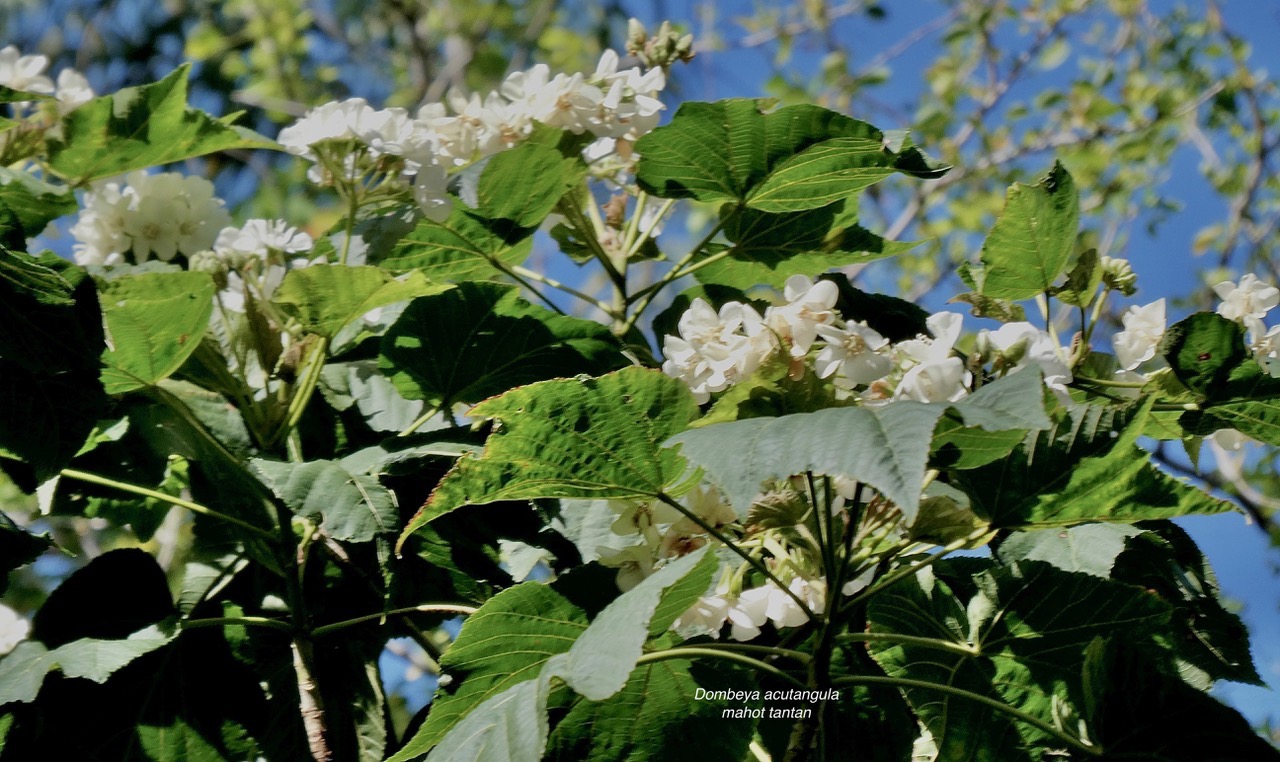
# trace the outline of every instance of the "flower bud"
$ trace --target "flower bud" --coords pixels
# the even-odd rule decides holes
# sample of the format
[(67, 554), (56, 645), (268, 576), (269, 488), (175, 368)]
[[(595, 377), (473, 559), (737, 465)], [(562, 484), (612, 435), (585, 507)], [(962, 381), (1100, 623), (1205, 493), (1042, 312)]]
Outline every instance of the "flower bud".
[(1103, 269), (1102, 281), (1108, 289), (1119, 291), (1126, 296), (1132, 296), (1136, 291), (1136, 285), (1137, 277), (1127, 260), (1103, 256), (1101, 262)]
[(188, 261), (188, 270), (195, 272), (204, 272), (212, 275), (218, 290), (225, 288), (227, 281), (228, 263), (211, 250), (203, 250), (192, 254)]

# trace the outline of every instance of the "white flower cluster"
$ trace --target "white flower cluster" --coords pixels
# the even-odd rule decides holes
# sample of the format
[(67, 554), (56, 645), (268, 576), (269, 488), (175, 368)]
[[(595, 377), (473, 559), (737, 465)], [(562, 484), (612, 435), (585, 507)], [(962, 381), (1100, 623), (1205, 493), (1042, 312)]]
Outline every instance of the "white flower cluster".
[[(956, 313), (938, 313), (927, 318), (929, 334), (894, 344), (864, 323), (845, 320), (834, 310), (839, 295), (834, 282), (797, 275), (788, 279), (784, 288), (785, 303), (767, 308), (763, 316), (750, 306), (736, 302), (725, 303), (718, 312), (703, 300), (696, 298), (678, 322), (678, 335), (664, 337), (664, 372), (687, 383), (699, 404), (750, 375), (776, 352), (786, 352), (794, 378), (804, 374), (807, 362), (819, 378), (829, 379), (845, 394), (859, 393), (866, 404), (881, 404), (898, 398), (929, 402), (956, 401), (968, 393), (973, 381), (972, 374), (955, 348), (962, 329), (963, 317)], [(1061, 347), (1045, 332), (1025, 322), (1007, 324), (996, 331), (981, 331), (978, 339), (1009, 359), (1001, 371), (1007, 373), (1034, 365), (1043, 372), (1047, 386), (1063, 395), (1072, 378)]]
[(1254, 274), (1250, 273), (1243, 276), (1238, 284), (1230, 281), (1224, 281), (1214, 286), (1215, 293), (1223, 300), (1216, 311), (1222, 316), (1241, 323), (1246, 328), (1248, 345), (1259, 365), (1270, 377), (1280, 377), (1280, 326), (1267, 327), (1263, 321), (1268, 312), (1280, 304), (1280, 289), (1258, 279)]
[[(451, 92), (444, 103), (424, 104), (413, 117), (403, 108), (374, 109), (361, 98), (328, 103), (309, 111), (302, 119), (281, 131), (277, 139), (291, 153), (319, 162), (330, 157), (341, 166), (347, 180), (356, 180), (366, 169), (362, 161), (375, 162), (385, 155), (404, 159), (404, 177), (413, 177), (414, 196), (429, 218), (443, 220), (452, 208), (447, 192), (447, 172), (520, 144), (539, 123), (580, 134), (588, 132), (603, 140), (634, 139), (656, 127), (663, 106), (657, 97), (665, 85), (664, 69), (619, 69), (619, 56), (610, 50), (603, 55), (594, 74), (552, 74), (546, 64), (510, 74), (498, 89), (483, 96)], [(347, 141), (361, 153), (321, 157), (318, 148), (334, 141)], [(326, 171), (317, 165), (308, 176), (321, 183)]]
[[(630, 589), (654, 572), (660, 560), (682, 556), (705, 545), (708, 539), (703, 527), (674, 507), (666, 504), (631, 500), (611, 500), (608, 505), (619, 515), (610, 528), (613, 533), (625, 537), (638, 535), (639, 543), (620, 549), (602, 547), (597, 549), (602, 564), (618, 569), (617, 581), (622, 590)], [(719, 528), (735, 522), (738, 516), (715, 488), (700, 484), (683, 498), (683, 507), (710, 526)]]
[(15, 90), (46, 95), (53, 95), (58, 105), (58, 114), (64, 114), (83, 104), (94, 97), (94, 93), (85, 77), (72, 68), (65, 68), (59, 72), (56, 82), (44, 73), (48, 66), (48, 58), (42, 55), (22, 55), (15, 46), (9, 45), (0, 50), (0, 84)]
[(758, 636), (765, 622), (772, 622), (775, 627), (796, 627), (808, 622), (808, 615), (795, 599), (799, 598), (812, 612), (821, 612), (825, 605), (827, 583), (824, 578), (808, 579), (797, 576), (786, 585), (796, 598), (771, 582), (759, 587), (743, 590), (738, 595), (732, 595), (727, 580), (720, 583), (713, 595), (702, 597), (672, 624), (671, 629), (687, 637), (703, 634), (718, 638), (726, 621), (731, 625), (730, 636), (735, 641), (749, 641)]
[(246, 298), (251, 297), (260, 304), (269, 301), (289, 270), (308, 266), (316, 262), (304, 255), (313, 248), (313, 238), (280, 220), (250, 219), (240, 227), (227, 226), (219, 232), (213, 245), (212, 255), (227, 271), (226, 284), (217, 297), (222, 308), (240, 313), (245, 311)]
[(231, 221), (222, 201), (215, 197), (213, 184), (204, 178), (169, 172), (154, 174), (136, 171), (127, 174), (122, 182), (103, 182), (84, 194), (83, 209), (70, 231), (78, 243), (73, 246), (77, 264), (118, 264), (125, 261), (124, 255), (130, 251), (138, 264), (153, 256), (163, 261), (170, 261), (178, 253), (190, 256), (213, 245), (221, 229)]

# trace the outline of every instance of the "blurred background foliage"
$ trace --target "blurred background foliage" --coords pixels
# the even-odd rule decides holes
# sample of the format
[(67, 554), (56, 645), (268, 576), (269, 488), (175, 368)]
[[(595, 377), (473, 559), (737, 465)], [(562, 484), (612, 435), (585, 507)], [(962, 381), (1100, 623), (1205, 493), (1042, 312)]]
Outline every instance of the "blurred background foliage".
[[(242, 123), (269, 136), (319, 103), (358, 95), (377, 105), (410, 107), (442, 99), (452, 89), (486, 92), (510, 72), (543, 61), (559, 71), (591, 71), (603, 48), (622, 49), (632, 15), (651, 25), (666, 17), (696, 36), (698, 58), (674, 70), (666, 101), (770, 95), (784, 103), (816, 102), (888, 129), (910, 129), (915, 142), (956, 168), (939, 181), (877, 184), (861, 212), (865, 225), (891, 239), (925, 241), (910, 254), (855, 274), (866, 287), (896, 291), (938, 310), (947, 295), (961, 291), (954, 268), (974, 256), (1012, 181), (1030, 179), (1060, 156), (1082, 190), (1082, 246), (1133, 259), (1143, 287), (1137, 302), (1173, 295), (1171, 320), (1192, 309), (1212, 308), (1210, 284), (1251, 271), (1280, 282), (1280, 258), (1274, 254), (1280, 222), (1280, 176), (1275, 172), (1280, 110), (1275, 84), (1260, 68), (1259, 57), (1269, 55), (1278, 11), (1269, 3), (1166, 2), (1154, 0), (962, 0), (754, 2), (581, 0), (314, 0), (8, 0), (0, 3), (0, 27), (22, 52), (48, 55), (52, 71), (75, 66), (100, 93), (161, 78), (183, 60), (193, 60), (192, 103), (217, 115), (243, 111)], [(282, 217), (319, 235), (340, 215), (291, 157), (260, 152), (192, 162), (185, 169), (211, 177), (238, 217)], [(1280, 545), (1280, 473), (1273, 453), (1255, 452), (1232, 468), (1198, 467), (1179, 447), (1159, 450), (1166, 465), (1232, 495)], [(16, 576), (5, 600), (28, 609), (67, 569), (104, 548), (138, 541), (126, 530), (97, 517), (46, 521), (72, 556), (49, 559)], [(171, 514), (148, 543), (163, 561), (184, 530), (182, 515)], [(34, 503), (0, 484), (0, 500), (19, 521), (36, 520)], [(705, 222), (711, 210), (693, 211), (682, 222), (691, 231)], [(1110, 305), (1114, 323), (1126, 305)]]

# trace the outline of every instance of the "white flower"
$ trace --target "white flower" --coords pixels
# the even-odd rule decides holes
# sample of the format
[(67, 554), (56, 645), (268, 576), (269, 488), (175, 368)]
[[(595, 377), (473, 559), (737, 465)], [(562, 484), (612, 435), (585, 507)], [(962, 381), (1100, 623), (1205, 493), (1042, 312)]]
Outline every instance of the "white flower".
[(54, 83), (49, 77), (44, 75), (44, 71), (48, 65), (47, 57), (40, 55), (22, 56), (16, 46), (10, 45), (0, 49), (0, 84), (16, 90), (42, 94), (52, 94), (54, 90)]
[(58, 102), (58, 109), (60, 114), (65, 114), (94, 98), (95, 94), (86, 78), (74, 69), (68, 68), (62, 70), (57, 77), (56, 90), (55, 96)]
[(838, 297), (838, 290), (834, 282), (823, 280), (816, 283), (804, 275), (794, 275), (788, 278), (784, 286), (784, 294), (787, 304), (766, 310), (766, 322), (779, 336), (791, 343), (790, 354), (794, 357), (803, 357), (817, 338), (817, 326), (834, 324), (836, 316), (833, 309)]
[(1280, 326), (1267, 328), (1260, 319), (1250, 316), (1246, 316), (1243, 321), (1247, 329), (1247, 341), (1256, 361), (1267, 374), (1274, 378), (1280, 378)]
[[(701, 484), (684, 496), (683, 501), (691, 513), (710, 525), (717, 528), (730, 524), (737, 520), (737, 515), (732, 506), (725, 502), (718, 489), (712, 486)], [(698, 533), (704, 531), (698, 524), (688, 517), (680, 515), (675, 521), (672, 527), (674, 531), (688, 533)], [(670, 506), (662, 506), (669, 510), (675, 512)]]
[(849, 323), (842, 329), (827, 325), (818, 325), (815, 330), (826, 344), (819, 352), (814, 362), (815, 371), (821, 379), (835, 375), (854, 386), (869, 384), (887, 375), (893, 367), (891, 358), (878, 352), (888, 345), (888, 340), (863, 323)]
[(1123, 370), (1134, 370), (1139, 365), (1153, 358), (1166, 329), (1166, 300), (1162, 298), (1145, 306), (1132, 306), (1122, 317), (1124, 330), (1113, 335), (1112, 342), (1118, 364)]
[(895, 399), (909, 399), (924, 402), (935, 402), (956, 401), (967, 395), (967, 386), (971, 380), (971, 376), (960, 359), (954, 356), (940, 361), (924, 363), (911, 368), (903, 377), (898, 384), (895, 395)]
[(611, 548), (602, 546), (597, 548), (598, 560), (602, 565), (618, 569), (616, 580), (618, 587), (624, 592), (634, 587), (653, 573), (655, 560), (649, 548), (644, 545), (635, 545), (620, 549)]
[(125, 183), (107, 183), (85, 194), (85, 208), (71, 231), (78, 242), (74, 247), (77, 264), (110, 264), (122, 262), (124, 253), (131, 250), (137, 262), (142, 263), (152, 254), (166, 262), (179, 253), (190, 255), (212, 247), (221, 229), (228, 224), (229, 218), (221, 200), (215, 197), (212, 183), (203, 178), (175, 173), (146, 174), (136, 170), (128, 174)]
[(220, 256), (265, 257), (271, 249), (287, 253), (296, 253), (310, 250), (314, 244), (310, 236), (289, 225), (283, 220), (249, 219), (240, 228), (228, 227), (222, 229), (214, 243), (213, 248)]
[(1217, 309), (1217, 313), (1230, 320), (1241, 320), (1246, 317), (1263, 318), (1269, 310), (1280, 304), (1280, 289), (1259, 280), (1254, 274), (1250, 273), (1243, 276), (1238, 285), (1230, 281), (1223, 281), (1213, 287), (1214, 291), (1224, 301)]
[(846, 596), (854, 595), (867, 587), (875, 579), (875, 566), (870, 566), (862, 573), (844, 583), (841, 589), (841, 593)]
[[(766, 615), (777, 627), (795, 627), (805, 624), (808, 620), (808, 614), (793, 597), (774, 584), (770, 583), (763, 588), (768, 591)], [(791, 592), (801, 599), (811, 611), (822, 611), (825, 603), (825, 581), (809, 581), (796, 577), (788, 586)]]
[(762, 625), (769, 619), (767, 613), (770, 597), (770, 587), (777, 591), (777, 587), (767, 586), (743, 591), (731, 605), (727, 617), (731, 624), (730, 638), (737, 641), (748, 641), (758, 636)]
[(289, 153), (314, 158), (310, 147), (327, 140), (356, 137), (362, 124), (367, 125), (369, 117), (374, 111), (363, 98), (353, 98), (341, 102), (335, 101), (326, 103), (307, 111), (303, 117), (293, 124), (282, 129), (277, 136), (277, 142), (284, 146)]
[(962, 330), (963, 315), (944, 312), (931, 315), (925, 322), (934, 338), (921, 336), (898, 344), (895, 348), (908, 369), (898, 384), (894, 399), (910, 399), (926, 402), (956, 401), (967, 394), (972, 377), (961, 359), (950, 354)]
[(417, 120), (426, 126), (434, 139), (436, 156), (438, 160), (454, 166), (461, 166), (474, 160), (479, 151), (480, 139), (480, 131), (483, 121), (475, 117), (450, 116), (443, 104), (433, 103), (422, 106), (417, 115)]
[(729, 301), (716, 313), (705, 300), (697, 297), (680, 319), (678, 325), (680, 336), (666, 336), (664, 342), (664, 372), (686, 382), (700, 403), (708, 401), (711, 393), (720, 391), (754, 372), (775, 347), (776, 343), (773, 333), (766, 328), (760, 316), (751, 306)]
[(424, 124), (411, 118), (404, 109), (390, 108), (382, 110), (362, 112), (361, 117), (351, 126), (355, 136), (370, 148), (373, 155), (389, 154), (405, 158), (410, 172), (415, 171), (422, 164), (434, 161), (435, 146), (432, 133)]
[(1027, 367), (1033, 363), (1041, 369), (1046, 386), (1061, 393), (1066, 393), (1066, 385), (1074, 379), (1068, 366), (1063, 360), (1060, 348), (1047, 332), (1039, 329), (1027, 322), (1015, 322), (1003, 325), (995, 331), (982, 331), (991, 346), (1003, 353), (1018, 348), (1022, 353), (1011, 370)]
[(702, 596), (689, 610), (675, 620), (670, 629), (687, 638), (699, 635), (708, 635), (718, 640), (720, 632), (729, 614), (730, 604), (723, 595)]
[(5, 605), (0, 604), (0, 655), (6, 654), (13, 650), (19, 643), (28, 637), (30, 630), (30, 621)]
[(416, 174), (412, 189), (414, 198), (425, 217), (436, 222), (442, 222), (449, 217), (453, 207), (452, 197), (448, 193), (448, 178), (444, 168), (437, 164), (423, 165)]

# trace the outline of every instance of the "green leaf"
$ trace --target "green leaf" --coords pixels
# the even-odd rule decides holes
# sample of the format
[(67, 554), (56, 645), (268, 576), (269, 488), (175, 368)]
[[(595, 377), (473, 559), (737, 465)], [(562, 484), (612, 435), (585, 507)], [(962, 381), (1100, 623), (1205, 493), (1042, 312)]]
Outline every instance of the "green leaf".
[(148, 85), (123, 89), (113, 94), (96, 98), (65, 115), (58, 134), (51, 133), (47, 140), (49, 167), (74, 185), (82, 185), (92, 180), (114, 176), (133, 170), (172, 163), (215, 152), (233, 149), (277, 148), (274, 142), (243, 128), (231, 126), (187, 105), (187, 93), (190, 64), (183, 64), (162, 80)]
[(892, 342), (912, 339), (920, 335), (931, 335), (927, 326), (928, 312), (912, 302), (886, 295), (865, 292), (855, 287), (847, 275), (840, 273), (819, 275), (817, 279), (830, 281), (836, 284), (838, 290), (837, 311), (847, 320), (864, 322), (871, 328)]
[(0, 662), (0, 705), (12, 702), (30, 702), (35, 700), (45, 676), (52, 671), (60, 671), (68, 677), (88, 679), (98, 683), (104, 683), (111, 674), (143, 655), (169, 644), (177, 634), (175, 629), (152, 626), (118, 640), (108, 640), (87, 638), (74, 641), (50, 650), (37, 641), (25, 641)]
[(22, 480), (24, 489), (32, 492), (36, 485), (54, 477), (71, 461), (105, 410), (107, 402), (97, 372), (70, 372), (59, 375), (46, 375), (34, 372), (9, 358), (0, 358), (0, 460), (9, 457), (18, 458), (29, 472)]
[[(897, 504), (909, 520), (914, 518), (933, 432), (940, 417), (951, 407), (966, 425), (980, 426), (989, 430), (1040, 428), (1047, 427), (1037, 372), (1011, 375), (956, 403), (929, 404), (902, 400), (878, 408), (839, 408), (772, 418), (756, 418), (692, 429), (673, 438), (670, 442), (682, 444), (682, 453), (692, 464), (702, 467), (743, 517), (765, 482), (807, 472), (846, 477), (869, 484)], [(1025, 405), (1031, 381), (1035, 381), (1035, 404)], [(849, 447), (847, 442), (859, 442), (859, 447)]]
[(0, 512), (0, 594), (2, 594), (7, 586), (9, 573), (32, 562), (53, 545), (53, 540), (48, 536), (32, 534), (14, 523), (7, 513)]
[[(705, 570), (704, 588), (713, 566), (702, 564), (708, 548), (702, 548), (667, 565), (606, 606), (566, 650), (549, 657), (542, 665), (538, 676), (516, 684), (472, 710), (441, 739), (429, 760), (516, 759), (539, 760), (547, 739), (546, 701), (551, 678), (560, 678), (582, 696), (592, 701), (603, 701), (623, 691), (640, 657), (655, 615), (665, 591), (696, 570)], [(411, 758), (425, 749), (416, 737), (389, 762)], [(504, 756), (492, 756), (496, 747)]]
[(506, 590), (493, 597), (465, 622), (456, 640), (441, 659), (442, 672), (452, 678), (450, 686), (437, 692), (425, 722), (392, 760), (412, 759), (434, 747), (457, 723), (485, 702), (537, 676), (548, 659), (567, 650), (588, 625), (587, 616), (551, 587), (536, 582), (527, 582)]
[(394, 303), (447, 290), (450, 286), (432, 283), (419, 273), (415, 272), (402, 279), (395, 279), (379, 268), (371, 266), (348, 267), (342, 266), (319, 266), (292, 270), (287, 273), (272, 300), (285, 314), (298, 320), (306, 331), (331, 339), (345, 326), (371, 310)]
[(562, 196), (582, 180), (587, 168), (579, 155), (565, 156), (553, 146), (530, 143), (526, 143), (490, 157), (481, 173), (477, 191), (477, 214), (492, 220), (506, 220), (521, 228), (536, 228), (555, 207)]
[(413, 301), (382, 338), (380, 367), (406, 399), (424, 399), (431, 406), (447, 409), (458, 403), (473, 403), (522, 384), (578, 373), (598, 374), (618, 368), (627, 362), (617, 341), (606, 327), (589, 320), (559, 315), (525, 301), (513, 287), (490, 283), (463, 283), (453, 290)]
[(543, 497), (620, 498), (652, 498), (667, 489), (685, 473), (685, 460), (673, 450), (663, 448), (663, 443), (686, 426), (697, 414), (697, 406), (684, 384), (655, 370), (627, 368), (601, 377), (546, 381), (522, 387), (477, 405), (471, 412), (473, 419), (496, 418), (499, 424), (490, 436), (481, 456), (461, 456), (403, 532), (400, 543), (413, 531), (436, 518), (464, 505)]
[(9, 210), (18, 218), (26, 237), (38, 236), (52, 220), (74, 212), (79, 208), (74, 195), (69, 188), (48, 183), (35, 177), (29, 173), (0, 167), (0, 205)]
[(1117, 558), (1125, 549), (1127, 540), (1142, 533), (1141, 529), (1128, 524), (1090, 523), (1072, 527), (1013, 532), (1000, 542), (995, 554), (1006, 566), (1024, 560), (1044, 561), (1066, 571), (1079, 572), (1109, 579)]
[(988, 317), (1005, 323), (1012, 322), (1024, 322), (1026, 318), (1025, 312), (1020, 305), (1005, 300), (997, 299), (974, 292), (964, 292), (947, 301), (951, 303), (959, 302), (971, 305), (970, 314), (976, 317)]
[(1117, 639), (1108, 642), (1100, 641), (1089, 650), (1089, 659), (1084, 668), (1084, 680), (1093, 686), (1098, 695), (1087, 719), (1108, 759), (1157, 760), (1161, 762), (1232, 762), (1236, 760), (1275, 762), (1280, 759), (1280, 752), (1256, 733), (1239, 713), (1200, 691), (1167, 674), (1145, 654)]
[(696, 278), (703, 283), (723, 285), (745, 290), (761, 284), (781, 288), (788, 277), (797, 274), (810, 275), (853, 264), (872, 261), (905, 252), (919, 245), (914, 242), (889, 242), (861, 227), (841, 213), (842, 201), (828, 206), (803, 212), (774, 214), (746, 209), (731, 212), (725, 226), (726, 237), (733, 243), (725, 257), (696, 271)]
[(1247, 630), (1238, 616), (1228, 611), (1220, 601), (1217, 580), (1207, 560), (1188, 534), (1172, 522), (1158, 521), (1138, 525), (1146, 531), (1129, 538), (1123, 551), (1118, 555), (1111, 574), (1117, 580), (1138, 586), (1158, 596), (1173, 607), (1171, 631), (1164, 636), (1172, 650), (1186, 666), (1204, 674), (1211, 680), (1225, 679), (1257, 685), (1264, 685), (1252, 661)]
[(330, 363), (325, 365), (321, 373), (322, 385), (321, 390), (328, 402), (337, 410), (346, 410), (354, 405), (371, 429), (383, 432), (404, 430), (422, 415), (424, 408), (422, 401), (405, 399), (386, 376), (378, 372), (377, 361), (372, 359), (341, 363)]
[(197, 348), (206, 330), (212, 311), (215, 286), (208, 274), (194, 272), (148, 274), (121, 278), (102, 284), (101, 292), (104, 320), (110, 349), (103, 354), (103, 384), (108, 394), (116, 395), (152, 386), (176, 371)]
[(0, 333), (0, 357), (41, 373), (61, 375), (73, 368), (97, 372), (99, 356), (103, 347), (102, 314), (95, 285), (84, 270), (48, 252), (38, 257), (0, 248), (0, 323), (5, 327)]
[(1207, 435), (1221, 428), (1232, 428), (1267, 444), (1280, 445), (1280, 380), (1269, 376), (1249, 354), (1244, 344), (1244, 331), (1239, 325), (1213, 313), (1197, 313), (1170, 327), (1165, 336), (1162, 351), (1178, 379), (1196, 394), (1201, 409), (1185, 412), (1178, 421), (1188, 434)]
[[(1140, 589), (1058, 569), (1044, 562), (1024, 561), (1003, 569), (988, 561), (967, 560), (963, 563), (940, 563), (936, 574), (924, 569), (870, 600), (867, 613), (870, 633), (935, 639), (946, 646), (932, 647), (919, 642), (896, 643), (891, 639), (870, 643), (871, 654), (890, 677), (918, 680), (967, 691), (997, 701), (1053, 724), (1055, 698), (1081, 704), (1083, 691), (1077, 680), (1091, 639), (1121, 630), (1134, 637), (1157, 629), (1168, 622), (1169, 608)], [(982, 703), (920, 687), (904, 688), (908, 700), (933, 735), (942, 759), (1006, 762), (1036, 759), (1026, 747), (1055, 744), (1044, 733)]]
[(1103, 270), (1100, 258), (1096, 249), (1089, 249), (1081, 253), (1072, 269), (1067, 273), (1067, 282), (1053, 293), (1059, 300), (1067, 304), (1086, 308), (1092, 301), (1102, 280)]
[(1165, 332), (1161, 347), (1161, 351), (1176, 376), (1186, 387), (1204, 398), (1216, 392), (1225, 385), (1230, 375), (1248, 359), (1244, 338), (1244, 329), (1238, 324), (1215, 313), (1198, 312), (1170, 326)]
[(732, 718), (722, 715), (726, 709), (755, 708), (756, 704), (699, 697), (698, 688), (708, 691), (734, 690), (748, 692), (758, 689), (760, 683), (749, 671), (684, 660), (670, 660), (640, 667), (633, 673), (621, 692), (601, 702), (577, 699), (550, 736), (548, 758), (589, 762), (612, 762), (623, 759), (633, 762), (739, 762), (746, 758), (754, 721), (748, 718)]
[(1078, 194), (1071, 176), (1060, 163), (1056, 162), (1050, 172), (1035, 185), (1016, 183), (1008, 189), (1005, 208), (984, 243), (981, 256), (982, 270), (969, 269), (982, 295), (999, 299), (1020, 300), (1051, 290), (1072, 254), (1078, 229), (1079, 205)]
[(398, 509), (393, 495), (372, 476), (351, 473), (338, 461), (311, 461), (300, 463), (285, 463), (254, 459), (250, 463), (271, 491), (298, 515), (321, 521), (321, 528), (335, 539), (354, 542), (367, 542), (378, 536), (394, 532), (398, 522)]
[(766, 211), (796, 211), (820, 207), (842, 198), (897, 170), (922, 177), (939, 177), (946, 168), (928, 166), (914, 147), (895, 153), (886, 143), (884, 134), (872, 126), (814, 105), (792, 105), (767, 114), (760, 112), (764, 102), (746, 99), (733, 99), (710, 103), (685, 102), (669, 124), (642, 137), (635, 146), (641, 156), (636, 176), (640, 189), (661, 198), (693, 198), (703, 202), (732, 201)]
[(1152, 467), (1149, 454), (1136, 446), (1154, 398), (1150, 398), (1137, 410), (1122, 412), (1099, 406), (1080, 405), (1069, 408), (1067, 418), (1046, 432), (1032, 432), (1011, 457), (976, 469), (955, 472), (953, 483), (970, 494), (975, 509), (996, 527), (1019, 528), (1066, 526), (1094, 521), (1130, 521), (1233, 510), (1230, 503), (1210, 497), (1201, 490)]
[(377, 264), (394, 271), (420, 270), (429, 280), (437, 282), (457, 282), (489, 279), (506, 272), (509, 267), (520, 264), (530, 255), (534, 227), (524, 228), (504, 220), (488, 220), (456, 203), (453, 212), (444, 222), (436, 222), (425, 218), (382, 259)]
[(0, 85), (0, 104), (5, 104), (19, 102), (46, 101), (54, 99), (52, 95), (36, 93), (13, 89), (7, 86)]

